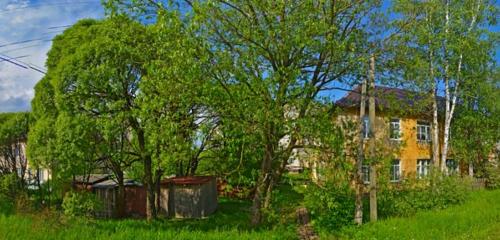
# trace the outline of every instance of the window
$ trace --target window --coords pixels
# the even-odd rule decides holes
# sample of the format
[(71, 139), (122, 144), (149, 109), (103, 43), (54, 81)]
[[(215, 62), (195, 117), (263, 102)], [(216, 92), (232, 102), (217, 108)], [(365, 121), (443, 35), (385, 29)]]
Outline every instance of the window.
[(368, 116), (365, 115), (362, 120), (363, 122), (362, 133), (364, 138), (367, 139), (369, 138), (369, 130), (370, 132), (369, 120)]
[(401, 135), (401, 128), (400, 119), (391, 119), (390, 122), (390, 139), (393, 140), (399, 140)]
[(396, 160), (398, 159), (392, 161), (390, 172), (390, 179), (392, 182), (396, 182), (400, 180), (401, 174), (401, 169), (400, 160)]
[(368, 165), (363, 165), (362, 168), (362, 174), (363, 182), (365, 183), (369, 183), (370, 181), (370, 166)]
[(447, 159), (446, 162), (446, 164), (448, 171), (449, 174), (454, 174), (458, 172), (458, 165), (456, 161), (452, 159)]
[(429, 142), (430, 140), (430, 126), (429, 124), (425, 122), (417, 121), (417, 139), (418, 141), (422, 141)]
[(430, 160), (428, 159), (420, 159), (422, 160), (417, 160), (417, 176), (418, 178), (422, 178), (428, 175), (430, 170)]

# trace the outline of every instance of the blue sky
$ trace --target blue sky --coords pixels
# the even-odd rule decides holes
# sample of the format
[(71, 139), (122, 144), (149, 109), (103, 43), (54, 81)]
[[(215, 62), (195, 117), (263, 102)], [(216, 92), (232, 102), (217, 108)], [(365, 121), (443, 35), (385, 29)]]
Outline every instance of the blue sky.
[[(47, 53), (51, 45), (51, 38), (61, 32), (65, 28), (59, 27), (73, 24), (80, 19), (85, 18), (102, 18), (104, 13), (100, 4), (100, 0), (0, 0), (0, 47), (0, 54), (13, 58), (23, 56), (20, 61), (37, 66), (44, 67)], [(0, 112), (25, 111), (30, 109), (30, 102), (34, 94), (33, 87), (43, 76), (42, 74), (30, 69), (24, 69), (6, 62), (0, 62)], [(33, 39), (41, 39), (43, 40), (32, 41), (21, 44), (16, 44), (10, 45), (11, 43)]]
[[(51, 45), (50, 39), (62, 31), (65, 26), (73, 24), (82, 18), (102, 18), (104, 13), (99, 0), (0, 0), (0, 40), (0, 55), (14, 58), (21, 57), (19, 61), (36, 66), (44, 67), (47, 53)], [(34, 94), (33, 87), (43, 76), (42, 74), (30, 69), (24, 69), (6, 62), (0, 62), (0, 112), (26, 111), (30, 109), (30, 102)], [(334, 91), (327, 95), (336, 100), (346, 93), (339, 91)], [(42, 39), (21, 44), (10, 44), (16, 42), (35, 39)], [(500, 49), (497, 49), (497, 63), (500, 62)], [(500, 29), (498, 25), (491, 29), (497, 33)], [(389, 1), (385, 0), (384, 9), (388, 6)]]

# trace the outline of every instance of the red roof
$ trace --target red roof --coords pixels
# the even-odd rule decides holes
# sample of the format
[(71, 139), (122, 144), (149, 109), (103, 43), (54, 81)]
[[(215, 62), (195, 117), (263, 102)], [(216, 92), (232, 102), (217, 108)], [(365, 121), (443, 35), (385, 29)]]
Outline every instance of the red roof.
[(169, 178), (162, 180), (161, 184), (167, 184), (172, 183), (176, 185), (200, 185), (208, 182), (214, 178), (211, 176), (187, 176), (185, 177), (177, 177)]

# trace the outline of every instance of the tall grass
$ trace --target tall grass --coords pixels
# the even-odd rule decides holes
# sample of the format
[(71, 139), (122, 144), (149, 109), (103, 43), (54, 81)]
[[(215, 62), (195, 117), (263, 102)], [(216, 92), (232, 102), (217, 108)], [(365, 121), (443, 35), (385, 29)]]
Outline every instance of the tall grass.
[(214, 215), (206, 219), (192, 220), (160, 220), (150, 223), (143, 220), (87, 220), (76, 218), (65, 218), (58, 214), (16, 215), (4, 216), (0, 215), (0, 240), (16, 239), (37, 240), (70, 240), (93, 239), (101, 240), (135, 239), (201, 239), (205, 240), (216, 239), (296, 239), (295, 226), (284, 227), (286, 226), (265, 227), (256, 229), (249, 227), (249, 206), (247, 201), (222, 200), (218, 212)]
[[(472, 194), (471, 199), (464, 204), (450, 207), (444, 210), (437, 210), (420, 212), (411, 217), (403, 218), (391, 218), (372, 224), (368, 224), (361, 227), (355, 227), (345, 228), (341, 233), (339, 238), (344, 239), (416, 239), (478, 239), (500, 239), (500, 190), (494, 191), (479, 191)], [(339, 236), (332, 236), (324, 235), (324, 238), (334, 238)]]

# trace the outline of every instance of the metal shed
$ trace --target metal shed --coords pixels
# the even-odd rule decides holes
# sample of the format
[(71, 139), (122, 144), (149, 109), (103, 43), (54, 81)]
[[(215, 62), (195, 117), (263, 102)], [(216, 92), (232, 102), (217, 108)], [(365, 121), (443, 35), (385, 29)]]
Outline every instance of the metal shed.
[[(125, 215), (132, 217), (144, 217), (146, 214), (146, 192), (142, 184), (130, 179), (124, 180), (125, 190)], [(107, 180), (93, 185), (93, 190), (98, 198), (103, 202), (103, 207), (101, 211), (97, 212), (97, 217), (101, 217), (108, 218), (116, 217), (116, 202), (118, 194), (118, 184), (113, 180)]]
[(194, 177), (175, 177), (166, 179), (161, 182), (160, 196), (161, 207), (160, 212), (170, 217), (181, 218), (203, 218), (215, 212), (218, 204), (217, 193), (217, 186), (215, 177), (205, 176), (198, 176)]

